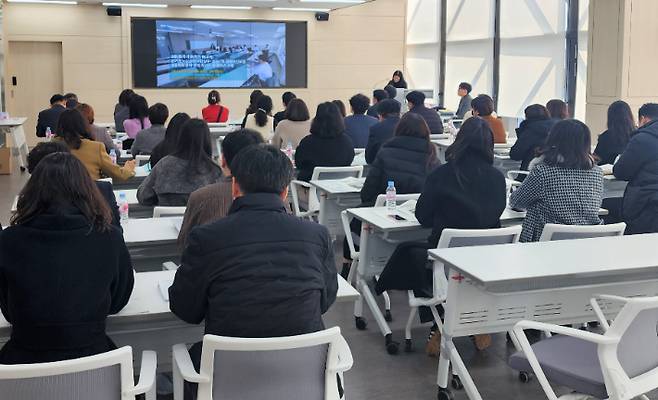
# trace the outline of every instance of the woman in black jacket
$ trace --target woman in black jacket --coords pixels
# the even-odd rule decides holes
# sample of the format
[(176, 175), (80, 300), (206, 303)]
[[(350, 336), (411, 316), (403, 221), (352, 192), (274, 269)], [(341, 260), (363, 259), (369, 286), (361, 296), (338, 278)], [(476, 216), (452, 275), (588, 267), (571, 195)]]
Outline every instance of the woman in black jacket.
[(430, 131), (425, 121), (420, 115), (408, 113), (400, 119), (395, 132), (395, 136), (382, 146), (370, 168), (364, 185), (361, 192), (362, 206), (373, 206), (378, 196), (386, 192), (388, 182), (393, 180), (398, 194), (420, 193), (423, 188), (428, 173), (438, 161), (436, 157), (435, 149), (430, 140)]
[(298, 180), (310, 181), (315, 167), (331, 167), (350, 166), (354, 158), (354, 148), (353, 143), (349, 136), (344, 134), (345, 128), (343, 119), (337, 106), (331, 102), (326, 102), (318, 105), (315, 117), (312, 122), (309, 135), (301, 140), (295, 154), (295, 161), (298, 172)]
[(537, 155), (538, 150), (542, 148), (546, 141), (550, 130), (558, 120), (551, 119), (547, 109), (542, 104), (534, 104), (529, 106), (525, 110), (525, 119), (516, 130), (517, 136), (517, 141), (511, 149), (509, 155), (512, 160), (521, 161), (521, 170), (527, 171), (530, 163)]
[(41, 160), (19, 197), (17, 211), (12, 218), (11, 226), (0, 233), (0, 308), (4, 316), (12, 325), (11, 338), (0, 351), (0, 364), (16, 364), (50, 362), (89, 356), (115, 349), (114, 345), (105, 333), (105, 317), (121, 310), (129, 300), (133, 286), (133, 269), (121, 232), (111, 224), (111, 214), (109, 208), (81, 162), (73, 155), (66, 153), (52, 153)]
[(614, 102), (609, 106), (607, 114), (607, 130), (599, 136), (597, 145), (594, 151), (594, 155), (598, 162), (598, 165), (610, 164), (614, 164), (617, 157), (624, 152), (629, 141), (631, 134), (636, 128), (633, 114), (630, 107), (626, 102), (620, 100)]

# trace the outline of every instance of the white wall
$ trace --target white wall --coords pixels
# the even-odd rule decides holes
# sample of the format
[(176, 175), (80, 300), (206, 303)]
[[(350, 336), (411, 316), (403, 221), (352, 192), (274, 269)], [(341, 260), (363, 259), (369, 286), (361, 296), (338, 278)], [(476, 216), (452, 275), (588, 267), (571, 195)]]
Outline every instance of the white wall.
[(438, 81), (440, 57), (440, 0), (407, 0), (406, 35), (406, 56), (405, 63), (406, 79), (410, 88), (433, 89), (438, 92)]

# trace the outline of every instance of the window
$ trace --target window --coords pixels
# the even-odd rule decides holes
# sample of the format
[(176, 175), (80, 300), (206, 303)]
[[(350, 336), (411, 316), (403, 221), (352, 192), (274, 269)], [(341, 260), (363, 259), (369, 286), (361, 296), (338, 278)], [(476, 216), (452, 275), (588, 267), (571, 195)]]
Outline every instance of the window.
[(435, 89), (439, 88), (438, 79), (440, 58), (440, 0), (409, 0), (407, 4), (406, 69), (406, 79), (410, 88), (425, 89)]

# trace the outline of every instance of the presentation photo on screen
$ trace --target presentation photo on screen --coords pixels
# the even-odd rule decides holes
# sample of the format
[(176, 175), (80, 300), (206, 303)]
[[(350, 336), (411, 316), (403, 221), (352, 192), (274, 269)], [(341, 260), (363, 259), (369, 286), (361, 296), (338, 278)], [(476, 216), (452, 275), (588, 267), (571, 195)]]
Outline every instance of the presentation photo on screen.
[(306, 87), (306, 22), (277, 22), (209, 20), (157, 19), (132, 19), (133, 75), (136, 87), (161, 88), (271, 88)]

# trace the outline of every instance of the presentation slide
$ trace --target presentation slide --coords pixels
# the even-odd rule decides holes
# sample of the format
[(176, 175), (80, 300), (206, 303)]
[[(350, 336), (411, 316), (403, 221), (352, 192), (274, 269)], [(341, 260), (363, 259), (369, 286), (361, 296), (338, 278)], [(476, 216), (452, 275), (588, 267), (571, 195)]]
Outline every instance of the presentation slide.
[(131, 18), (133, 80), (135, 87), (156, 88), (302, 88), (307, 86), (307, 27), (304, 21), (253, 21)]

